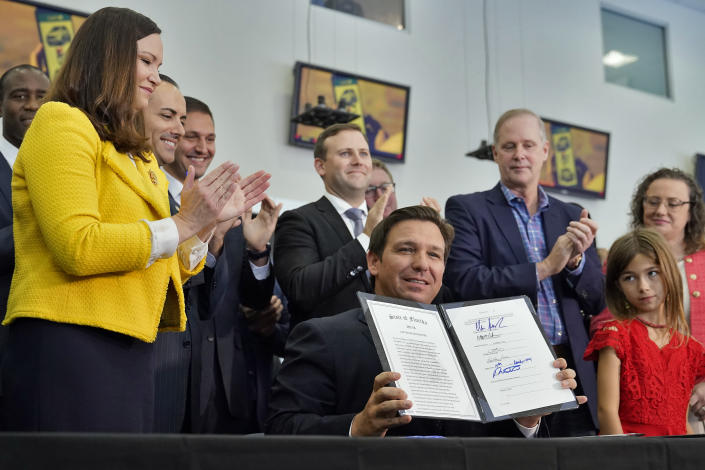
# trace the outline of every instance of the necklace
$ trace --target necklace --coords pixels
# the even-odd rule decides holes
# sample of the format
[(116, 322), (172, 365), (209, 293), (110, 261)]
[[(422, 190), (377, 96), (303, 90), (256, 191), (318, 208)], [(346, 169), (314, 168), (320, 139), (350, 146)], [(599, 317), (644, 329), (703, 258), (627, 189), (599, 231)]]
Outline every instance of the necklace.
[(637, 320), (646, 326), (658, 329), (665, 328), (669, 327), (668, 326), (667, 324), (658, 324), (650, 322), (639, 317), (635, 317), (636, 319)]

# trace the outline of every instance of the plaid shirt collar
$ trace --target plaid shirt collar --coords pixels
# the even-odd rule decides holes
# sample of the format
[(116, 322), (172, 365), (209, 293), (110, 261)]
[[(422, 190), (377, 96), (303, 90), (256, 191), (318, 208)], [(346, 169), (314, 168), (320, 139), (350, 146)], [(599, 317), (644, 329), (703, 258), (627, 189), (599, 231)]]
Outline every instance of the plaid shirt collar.
[[(505, 198), (508, 204), (513, 207), (518, 209), (518, 208), (522, 207), (525, 209), (527, 208), (523, 199), (515, 194), (508, 188), (504, 184), (500, 182), (500, 187)], [(537, 214), (541, 213), (546, 210), (549, 206), (549, 200), (547, 195), (541, 186), (538, 186), (538, 207)]]

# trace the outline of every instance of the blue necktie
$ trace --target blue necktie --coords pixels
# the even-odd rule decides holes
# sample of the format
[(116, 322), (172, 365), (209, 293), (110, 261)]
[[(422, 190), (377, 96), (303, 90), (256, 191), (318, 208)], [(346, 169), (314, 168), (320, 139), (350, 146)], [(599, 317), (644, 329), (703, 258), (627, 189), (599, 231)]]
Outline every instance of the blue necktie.
[(354, 226), (353, 230), (354, 234), (355, 239), (363, 230), (363, 221), (362, 223), (363, 212), (360, 208), (349, 208), (344, 213), (348, 218), (354, 222)]

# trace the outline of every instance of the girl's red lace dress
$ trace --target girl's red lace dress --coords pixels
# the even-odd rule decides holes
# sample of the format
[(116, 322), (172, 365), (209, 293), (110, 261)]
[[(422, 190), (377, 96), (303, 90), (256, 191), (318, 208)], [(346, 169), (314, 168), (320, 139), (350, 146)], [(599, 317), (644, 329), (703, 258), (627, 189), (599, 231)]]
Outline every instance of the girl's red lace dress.
[(660, 349), (649, 337), (647, 327), (639, 321), (631, 319), (622, 321), (610, 321), (595, 333), (584, 354), (584, 360), (597, 360), (601, 349), (608, 346), (613, 348), (621, 362), (620, 377), (620, 394), (619, 415), (624, 433), (642, 433), (648, 436), (673, 435), (686, 434), (686, 412), (694, 384), (705, 376), (705, 348), (697, 340), (690, 338), (684, 343), (682, 334), (674, 333), (669, 344)]

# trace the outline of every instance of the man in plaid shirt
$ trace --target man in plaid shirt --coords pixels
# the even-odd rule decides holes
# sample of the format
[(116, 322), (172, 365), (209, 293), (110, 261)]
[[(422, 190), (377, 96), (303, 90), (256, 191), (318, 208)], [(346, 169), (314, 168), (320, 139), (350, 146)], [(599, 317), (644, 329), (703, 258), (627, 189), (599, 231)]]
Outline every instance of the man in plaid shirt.
[(488, 299), (520, 295), (527, 295), (535, 305), (542, 325), (557, 354), (568, 359), (568, 365), (576, 370), (584, 393), (589, 399), (589, 407), (550, 416), (550, 431), (553, 436), (593, 435), (597, 427), (596, 410), (597, 401), (594, 365), (581, 359), (588, 342), (584, 316), (598, 313), (604, 308), (604, 281), (596, 251), (593, 245), (597, 224), (589, 218), (587, 212), (548, 196), (539, 185), (541, 169), (549, 153), (544, 124), (536, 114), (526, 109), (514, 109), (503, 114), (495, 125), (493, 154), (500, 171), (500, 181), (492, 190), (450, 197), (446, 204), (446, 216), (456, 231), (444, 279), (458, 300)]

